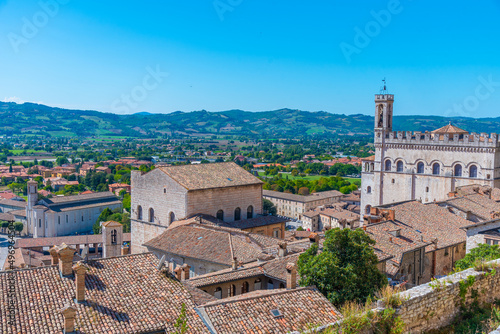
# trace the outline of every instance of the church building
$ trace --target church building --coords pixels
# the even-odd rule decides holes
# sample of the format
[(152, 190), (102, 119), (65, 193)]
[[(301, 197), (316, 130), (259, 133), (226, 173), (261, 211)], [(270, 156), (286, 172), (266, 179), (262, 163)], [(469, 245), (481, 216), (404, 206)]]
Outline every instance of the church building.
[(392, 132), (394, 94), (388, 94), (385, 90), (380, 94), (375, 94), (375, 124), (374, 133), (375, 155), (363, 160), (362, 173), (361, 220), (364, 215), (369, 215), (372, 207), (409, 200), (418, 200), (424, 203), (446, 200), (450, 192), (454, 192), (457, 187), (475, 184), (493, 187), (500, 187), (500, 146), (498, 134), (472, 133), (449, 124), (433, 131), (418, 132), (402, 131)]
[(203, 214), (212, 216), (223, 222), (237, 224), (237, 221), (254, 218), (262, 214), (262, 186), (263, 182), (233, 162), (159, 167), (145, 174), (139, 171), (132, 171), (131, 180), (132, 191), (131, 196), (131, 227), (132, 237), (131, 250), (133, 254), (148, 251), (143, 245), (150, 240), (162, 234), (174, 221), (186, 219), (198, 214)]

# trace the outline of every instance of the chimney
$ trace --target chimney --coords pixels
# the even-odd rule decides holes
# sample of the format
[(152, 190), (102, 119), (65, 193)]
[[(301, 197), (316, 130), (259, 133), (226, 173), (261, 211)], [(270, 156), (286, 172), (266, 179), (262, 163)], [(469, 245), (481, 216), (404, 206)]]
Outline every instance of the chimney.
[(392, 243), (393, 241), (392, 235), (390, 238), (389, 236), (389, 242)]
[(177, 279), (177, 280), (181, 281), (182, 275), (183, 270), (182, 267), (178, 267), (174, 270), (175, 276)]
[(233, 257), (232, 264), (232, 270), (237, 270), (238, 266), (237, 259), (236, 257)]
[(297, 272), (295, 263), (289, 262), (286, 267), (287, 272), (286, 277), (286, 288), (289, 289), (295, 289), (296, 287)]
[(73, 264), (73, 260), (74, 254), (76, 250), (70, 247), (64, 243), (62, 243), (61, 246), (57, 246), (57, 250), (59, 269), (62, 276), (67, 276), (72, 274), (73, 273), (72, 268)]
[(287, 255), (287, 243), (283, 241), (281, 241), (277, 244), (279, 245), (278, 251), (278, 255), (279, 257), (283, 257)]
[(73, 269), (75, 276), (76, 294), (76, 298), (77, 302), (81, 302), (85, 301), (85, 281), (86, 273), (87, 269), (86, 268), (80, 260), (79, 262), (71, 268)]
[(75, 321), (76, 309), (73, 307), (68, 305), (63, 308), (60, 311), (64, 318), (64, 334), (75, 333)]
[(366, 233), (366, 225), (363, 225), (363, 229)]
[(51, 264), (53, 265), (57, 265), (59, 261), (58, 257), (57, 250), (56, 246), (54, 246), (48, 250), (51, 256)]
[(190, 266), (186, 263), (182, 265), (181, 281), (188, 280), (190, 277)]
[(309, 235), (309, 239), (311, 244), (315, 243), (319, 243), (320, 238), (318, 234), (316, 233), (312, 233)]
[(128, 255), (130, 250), (130, 247), (128, 246), (122, 246), (121, 249), (121, 255)]

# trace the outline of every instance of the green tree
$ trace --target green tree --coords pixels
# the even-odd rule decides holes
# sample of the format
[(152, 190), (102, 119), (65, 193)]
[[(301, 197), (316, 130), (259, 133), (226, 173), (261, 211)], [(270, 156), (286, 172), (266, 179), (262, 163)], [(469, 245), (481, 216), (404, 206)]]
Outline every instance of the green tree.
[(455, 269), (459, 271), (465, 270), (472, 267), (479, 261), (489, 261), (500, 258), (500, 250), (499, 245), (480, 244), (480, 245), (472, 249), (463, 259), (459, 260), (455, 263)]
[(174, 328), (176, 328), (175, 334), (183, 334), (187, 333), (188, 329), (187, 320), (186, 309), (186, 305), (182, 302), (181, 311), (179, 315), (179, 316), (176, 320), (175, 325), (174, 323)]
[(291, 172), (291, 175), (294, 177), (296, 177), (299, 173), (297, 169), (293, 169)]
[(129, 193), (125, 193), (127, 194), (124, 194), (122, 202), (123, 206), (123, 207), (126, 211), (130, 213), (131, 207), (131, 195)]
[(369, 296), (374, 296), (378, 290), (387, 284), (387, 278), (377, 269), (378, 259), (372, 247), (375, 243), (362, 229), (351, 230), (335, 228), (327, 231), (322, 252), (318, 252), (318, 245), (314, 244), (298, 258), (298, 270), (300, 277), (300, 285), (305, 286), (315, 285), (334, 305), (339, 306), (348, 301), (364, 303)]
[(301, 187), (300, 189), (299, 187), (298, 194), (301, 195), (309, 195), (310, 193), (309, 188), (305, 187)]
[(24, 226), (22, 222), (14, 222), (13, 227), (14, 225), (14, 230), (20, 234), (23, 230)]
[(8, 228), (9, 224), (9, 222), (7, 221), (0, 221), (0, 225), (2, 229), (2, 232), (5, 233), (6, 233), (6, 229)]
[(263, 210), (271, 215), (276, 215), (277, 211), (276, 207), (274, 205), (270, 200), (264, 199), (263, 200)]
[(93, 230), (94, 234), (99, 234), (101, 233), (101, 229), (100, 222), (104, 222), (109, 220), (108, 219), (113, 213), (109, 208), (105, 208), (101, 213), (98, 218), (96, 222), (93, 226)]

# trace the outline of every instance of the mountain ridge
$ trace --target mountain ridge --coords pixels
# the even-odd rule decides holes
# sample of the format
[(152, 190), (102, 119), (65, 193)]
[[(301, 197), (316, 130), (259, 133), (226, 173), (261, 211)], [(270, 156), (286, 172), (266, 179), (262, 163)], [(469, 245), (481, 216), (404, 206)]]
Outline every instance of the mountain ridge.
[[(253, 112), (236, 109), (214, 112), (203, 110), (186, 112), (181, 111), (165, 114), (150, 113), (145, 111), (132, 114), (122, 115), (91, 110), (66, 109), (28, 102), (21, 104), (13, 102), (0, 102), (0, 116), (3, 121), (0, 125), (0, 135), (29, 134), (51, 136), (75, 136), (82, 137), (105, 136), (148, 137), (159, 137), (167, 135), (186, 136), (202, 136), (219, 135), (244, 136), (258, 138), (297, 138), (313, 136), (333, 137), (344, 136), (373, 136), (374, 116), (361, 114), (336, 114), (323, 111), (310, 112), (297, 109), (284, 108), (270, 111), (261, 111)], [(394, 116), (394, 129), (409, 131), (430, 131), (446, 125), (450, 121), (457, 126), (471, 132), (498, 132), (500, 128), (500, 117), (478, 118), (408, 115), (410, 116)]]

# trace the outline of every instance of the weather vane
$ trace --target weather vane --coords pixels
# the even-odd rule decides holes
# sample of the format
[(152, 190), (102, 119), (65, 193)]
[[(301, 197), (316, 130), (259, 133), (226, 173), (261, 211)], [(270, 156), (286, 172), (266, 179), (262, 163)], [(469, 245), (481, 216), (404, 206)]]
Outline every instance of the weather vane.
[(382, 81), (384, 85), (383, 84), (383, 88), (381, 88), (381, 93), (385, 94), (386, 93), (387, 93), (386, 83), (386, 79), (384, 76), (384, 79)]

